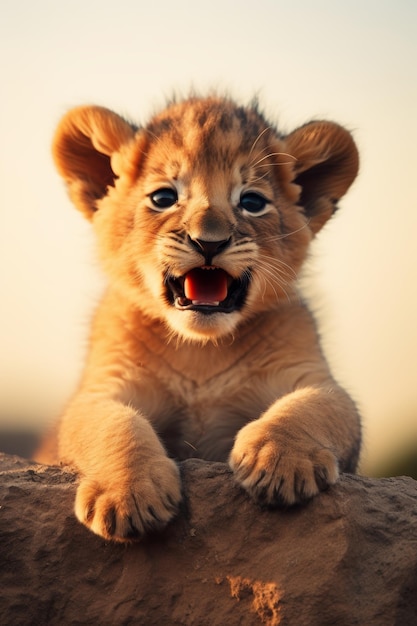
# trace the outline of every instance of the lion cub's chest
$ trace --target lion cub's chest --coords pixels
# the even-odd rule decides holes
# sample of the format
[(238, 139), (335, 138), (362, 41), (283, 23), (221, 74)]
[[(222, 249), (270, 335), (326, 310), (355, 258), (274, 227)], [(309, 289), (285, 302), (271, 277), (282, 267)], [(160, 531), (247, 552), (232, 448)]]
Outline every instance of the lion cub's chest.
[(172, 456), (183, 458), (195, 456), (211, 460), (226, 460), (237, 432), (244, 424), (260, 415), (274, 399), (265, 389), (264, 381), (267, 368), (264, 357), (269, 351), (264, 344), (264, 340), (254, 333), (239, 345), (218, 347), (211, 345), (202, 347), (196, 346), (185, 346), (176, 349), (168, 345), (149, 356), (146, 368), (148, 374), (146, 384), (140, 385), (134, 404), (144, 408)]
[(162, 384), (166, 399), (163, 406), (152, 414), (152, 419), (170, 454), (178, 458), (198, 457), (213, 460), (225, 461), (231, 449), (236, 432), (246, 423), (261, 411), (254, 394), (250, 402), (242, 393), (242, 383), (246, 388), (250, 378), (245, 368), (239, 367), (220, 372), (208, 378), (187, 376), (171, 372), (167, 378), (160, 372), (159, 380)]

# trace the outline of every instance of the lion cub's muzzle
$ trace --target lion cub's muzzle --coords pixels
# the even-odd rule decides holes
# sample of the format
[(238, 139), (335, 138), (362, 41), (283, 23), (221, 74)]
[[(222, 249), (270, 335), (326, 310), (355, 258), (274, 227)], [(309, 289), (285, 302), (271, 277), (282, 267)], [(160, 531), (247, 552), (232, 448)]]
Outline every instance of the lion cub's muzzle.
[(209, 314), (218, 312), (229, 313), (241, 309), (245, 302), (249, 285), (251, 274), (249, 270), (239, 279), (235, 279), (224, 270), (212, 263), (212, 259), (230, 246), (231, 239), (216, 241), (206, 241), (199, 239), (194, 240), (188, 237), (189, 244), (204, 256), (205, 263), (192, 269), (182, 276), (176, 278), (168, 277), (165, 282), (167, 287), (169, 301), (179, 310), (194, 310)]

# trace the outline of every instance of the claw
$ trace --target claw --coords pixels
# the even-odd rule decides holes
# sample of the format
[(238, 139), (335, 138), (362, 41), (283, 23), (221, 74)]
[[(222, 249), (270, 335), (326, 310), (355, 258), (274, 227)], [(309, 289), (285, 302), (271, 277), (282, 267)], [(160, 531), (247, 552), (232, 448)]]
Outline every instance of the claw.
[(306, 499), (305, 489), (306, 485), (306, 482), (304, 478), (297, 473), (296, 473), (294, 477), (294, 491), (300, 498), (301, 500)]
[(89, 525), (92, 521), (94, 517), (95, 513), (95, 507), (93, 503), (89, 503), (89, 504), (85, 511), (85, 522)]
[(261, 481), (262, 481), (266, 474), (267, 473), (266, 470), (262, 470), (260, 473), (259, 477), (255, 483), (254, 482), (254, 487), (257, 487)]
[(134, 525), (132, 518), (130, 516), (128, 517), (129, 527), (130, 527), (125, 536), (126, 536), (127, 539), (139, 539), (142, 537), (143, 533), (140, 532), (138, 528)]
[(328, 473), (326, 469), (327, 468), (315, 466), (314, 469), (314, 474), (315, 480), (319, 490), (322, 491), (326, 490), (329, 486), (329, 480)]
[(169, 494), (165, 497), (173, 511), (176, 511), (178, 508), (178, 504)]
[(161, 518), (157, 515), (153, 507), (152, 506), (148, 506), (148, 510), (149, 514), (153, 517), (156, 522), (160, 523), (162, 522)]
[(106, 515), (104, 521), (104, 525), (106, 532), (109, 536), (113, 536), (115, 534), (116, 526), (116, 513), (114, 509), (115, 508), (111, 508)]

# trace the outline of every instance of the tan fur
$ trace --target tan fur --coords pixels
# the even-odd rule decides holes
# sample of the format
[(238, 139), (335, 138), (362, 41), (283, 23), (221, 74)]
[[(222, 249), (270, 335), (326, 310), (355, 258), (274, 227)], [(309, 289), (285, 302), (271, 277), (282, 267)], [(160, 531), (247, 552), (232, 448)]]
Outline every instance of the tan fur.
[[(60, 421), (56, 460), (73, 465), (81, 476), (75, 504), (76, 516), (94, 532), (108, 539), (127, 541), (166, 524), (174, 516), (182, 496), (177, 461), (192, 456), (229, 462), (237, 481), (262, 505), (289, 505), (306, 500), (336, 481), (340, 471), (355, 471), (360, 443), (360, 423), (354, 404), (332, 378), (320, 349), (314, 323), (296, 291), (296, 277), (306, 256), (310, 240), (334, 212), (336, 204), (357, 175), (358, 155), (349, 132), (330, 122), (313, 122), (284, 137), (262, 117), (256, 107), (241, 107), (226, 98), (207, 97), (172, 103), (144, 128), (137, 128), (109, 110), (92, 106), (72, 110), (61, 120), (54, 142), (55, 161), (77, 208), (91, 221), (97, 235), (100, 256), (109, 277), (109, 285), (92, 326), (90, 350), (80, 388)], [(246, 292), (237, 290), (239, 303), (217, 313), (217, 304), (198, 301), (190, 310), (183, 296), (175, 306), (166, 281), (175, 278), (177, 286), (191, 269), (206, 266), (224, 269), (229, 283), (249, 276)], [(159, 189), (171, 190), (179, 197), (170, 207), (155, 206), (150, 196)], [(242, 198), (249, 192), (261, 193), (267, 202), (256, 215)]]

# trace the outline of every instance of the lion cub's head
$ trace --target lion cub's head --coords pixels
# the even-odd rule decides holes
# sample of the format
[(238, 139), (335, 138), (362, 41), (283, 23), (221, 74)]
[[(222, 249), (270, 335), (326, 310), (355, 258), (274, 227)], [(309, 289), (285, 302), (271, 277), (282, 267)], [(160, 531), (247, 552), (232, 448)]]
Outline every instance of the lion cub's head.
[(254, 107), (241, 107), (226, 98), (193, 98), (172, 104), (145, 127), (138, 128), (107, 109), (91, 106), (73, 109), (61, 120), (54, 142), (54, 155), (58, 169), (66, 181), (74, 204), (92, 221), (98, 237), (102, 259), (115, 288), (148, 315), (162, 320), (182, 338), (213, 341), (232, 332), (239, 324), (260, 312), (276, 307), (291, 295), (297, 273), (305, 257), (309, 242), (335, 210), (337, 202), (352, 183), (358, 171), (357, 150), (349, 133), (335, 123), (323, 122), (310, 123), (283, 137)]

